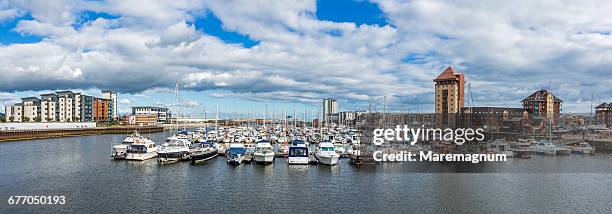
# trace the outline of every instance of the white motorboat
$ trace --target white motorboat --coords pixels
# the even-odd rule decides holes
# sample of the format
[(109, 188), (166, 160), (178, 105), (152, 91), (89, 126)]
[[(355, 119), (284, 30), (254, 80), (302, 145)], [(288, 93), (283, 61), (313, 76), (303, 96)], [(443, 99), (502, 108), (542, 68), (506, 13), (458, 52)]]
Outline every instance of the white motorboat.
[(111, 157), (115, 159), (125, 159), (127, 150), (129, 145), (133, 144), (134, 142), (144, 140), (144, 136), (143, 138), (137, 131), (129, 136), (123, 139), (122, 143), (120, 144), (113, 145), (111, 153)]
[(345, 149), (344, 144), (340, 143), (333, 143), (335, 152), (339, 154), (341, 156), (339, 157), (344, 157), (348, 156), (348, 154)]
[(488, 153), (499, 154), (505, 154), (507, 158), (508, 157), (513, 157), (514, 155), (514, 153), (509, 149), (509, 145), (508, 144), (505, 140), (501, 139), (497, 139), (488, 145), (487, 151)]
[(582, 141), (577, 145), (573, 147), (572, 148), (572, 153), (583, 154), (592, 154), (595, 152), (595, 148), (591, 146), (591, 145), (586, 142)]
[(188, 137), (183, 135), (176, 135), (171, 137), (166, 139), (166, 140), (158, 150), (158, 161), (162, 163), (171, 163), (176, 162), (180, 160), (189, 160), (190, 149), (189, 147), (191, 143)]
[(291, 144), (293, 145), (289, 147), (288, 161), (287, 159), (289, 165), (305, 165), (309, 164), (310, 160), (309, 159), (309, 150), (306, 144), (302, 141), (295, 141)]
[(229, 164), (235, 165), (239, 165), (243, 163), (245, 156), (245, 149), (244, 144), (240, 143), (231, 143), (227, 151), (227, 160)]
[(557, 154), (557, 146), (551, 143), (550, 141), (546, 140), (540, 140), (536, 145), (532, 147), (532, 150), (536, 152), (536, 154), (555, 155)]
[(138, 140), (128, 146), (125, 159), (128, 160), (136, 160), (141, 161), (157, 157), (158, 155), (157, 153), (158, 149), (157, 145), (152, 141), (146, 138), (142, 139), (144, 140)]
[(274, 153), (275, 151), (275, 156), (280, 157), (284, 157), (288, 155), (289, 151), (289, 146), (287, 142), (281, 143), (282, 142), (277, 142), (276, 147)]
[(315, 155), (315, 157), (320, 164), (327, 165), (336, 165), (340, 156), (340, 155), (335, 152), (334, 146), (331, 142), (327, 141), (325, 141), (320, 143), (318, 147), (319, 147)]
[(274, 153), (272, 145), (268, 142), (267, 141), (258, 142), (255, 148), (254, 157), (256, 163), (261, 164), (270, 164), (274, 162)]

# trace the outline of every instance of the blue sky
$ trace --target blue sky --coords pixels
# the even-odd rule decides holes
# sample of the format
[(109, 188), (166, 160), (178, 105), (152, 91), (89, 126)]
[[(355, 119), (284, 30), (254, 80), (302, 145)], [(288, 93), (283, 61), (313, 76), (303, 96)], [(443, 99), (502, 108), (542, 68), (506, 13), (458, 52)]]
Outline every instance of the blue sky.
[[(612, 102), (611, 76), (609, 70), (612, 59), (612, 26), (604, 18), (612, 8), (612, 4), (589, 0), (568, 9), (563, 2), (501, 1), (480, 2), (432, 0), (428, 1), (362, 0), (344, 0), (264, 1), (256, 0), (210, 1), (206, 0), (146, 2), (132, 1), (84, 1), (76, 0), (40, 1), (0, 0), (0, 89), (0, 104), (16, 103), (19, 98), (56, 90), (69, 89), (97, 95), (102, 88), (120, 91), (121, 111), (126, 113), (133, 105), (168, 105), (172, 103), (174, 82), (179, 81), (186, 114), (201, 117), (205, 108), (211, 113), (218, 102), (223, 114), (255, 112), (264, 113), (267, 104), (269, 109), (316, 112), (323, 97), (338, 98), (342, 110), (365, 110), (369, 107), (380, 109), (386, 96), (390, 110), (433, 112), (433, 78), (449, 65), (466, 74), (476, 106), (500, 106), (519, 107), (521, 99), (551, 83), (553, 92), (565, 101), (563, 109), (567, 112), (589, 112), (591, 94), (595, 94), (595, 102)], [(523, 10), (511, 10), (518, 4)]]

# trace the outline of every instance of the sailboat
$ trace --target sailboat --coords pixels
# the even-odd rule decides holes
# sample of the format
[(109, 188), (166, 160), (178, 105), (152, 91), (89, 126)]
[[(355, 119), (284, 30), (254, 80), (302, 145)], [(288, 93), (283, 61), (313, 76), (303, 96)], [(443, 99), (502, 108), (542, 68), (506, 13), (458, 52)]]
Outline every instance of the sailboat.
[[(166, 139), (162, 144), (158, 150), (158, 161), (161, 163), (172, 163), (176, 162), (180, 160), (190, 160), (190, 152), (191, 138), (183, 133), (178, 133), (178, 112), (175, 121), (176, 119), (176, 133), (172, 136)], [(177, 112), (178, 98), (178, 81), (176, 81), (175, 92), (175, 98), (174, 102), (175, 108), (175, 112)]]

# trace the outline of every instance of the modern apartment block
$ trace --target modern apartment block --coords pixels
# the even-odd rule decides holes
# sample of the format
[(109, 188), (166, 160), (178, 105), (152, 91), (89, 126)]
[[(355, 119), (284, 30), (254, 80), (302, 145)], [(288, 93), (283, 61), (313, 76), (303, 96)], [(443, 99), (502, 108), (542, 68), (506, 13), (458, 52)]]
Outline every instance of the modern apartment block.
[(137, 107), (132, 107), (132, 115), (137, 116), (138, 119), (138, 116), (155, 116), (157, 121), (157, 123), (165, 123), (169, 122), (168, 118), (170, 117), (170, 113), (168, 108), (161, 107), (147, 106), (135, 106)]
[(80, 112), (80, 117), (82, 122), (90, 122), (94, 121), (93, 115), (94, 101), (94, 97), (92, 96), (85, 95), (81, 95)]
[(57, 112), (58, 110), (58, 104), (59, 104), (57, 95), (53, 93), (54, 94), (42, 94), (41, 97), (41, 121), (44, 122), (57, 122), (58, 120)]
[(331, 122), (328, 120), (332, 114), (334, 114), (338, 113), (338, 104), (336, 100), (337, 99), (330, 98), (326, 98), (324, 99), (323, 100), (323, 121), (327, 122)]
[(104, 90), (106, 91), (102, 91), (103, 97), (104, 98), (109, 100), (112, 102), (111, 106), (110, 111), (112, 111), (112, 116), (113, 120), (117, 120), (119, 118), (118, 113), (118, 106), (117, 97), (117, 93), (116, 91), (108, 90)]
[(113, 120), (112, 114), (113, 116), (112, 107), (113, 103), (110, 99), (98, 98), (94, 98), (93, 101), (93, 117), (94, 121), (102, 122), (106, 121), (107, 122), (109, 122)]
[(59, 115), (58, 122), (75, 122), (80, 121), (80, 114), (76, 113), (80, 111), (80, 103), (79, 101), (81, 96), (76, 94), (71, 91), (60, 91), (55, 93), (58, 97), (58, 117)]
[[(46, 94), (41, 94), (41, 98), (31, 97), (22, 98), (22, 102), (5, 107), (7, 121), (12, 122), (101, 122), (108, 122), (113, 120), (113, 103), (111, 99), (96, 98), (71, 91), (58, 91), (58, 92)], [(116, 92), (113, 98), (116, 99)]]
[(23, 122), (23, 104), (19, 103), (14, 105), (5, 107), (5, 115), (7, 122)]
[(24, 122), (39, 122), (41, 121), (40, 114), (40, 99), (39, 99), (35, 97), (28, 97), (26, 98), (22, 98), (23, 116), (22, 118)]
[(451, 114), (459, 112), (462, 107), (464, 107), (464, 97), (465, 81), (464, 74), (458, 72), (449, 66), (439, 75), (433, 80), (435, 83), (435, 113), (440, 114), (452, 113)]

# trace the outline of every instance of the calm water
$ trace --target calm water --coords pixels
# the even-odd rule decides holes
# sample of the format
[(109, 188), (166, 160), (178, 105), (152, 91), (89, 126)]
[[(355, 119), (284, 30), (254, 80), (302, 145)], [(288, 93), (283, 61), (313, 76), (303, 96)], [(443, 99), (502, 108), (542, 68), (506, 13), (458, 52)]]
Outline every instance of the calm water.
[[(597, 154), (593, 156), (574, 155), (561, 157), (547, 157), (537, 156), (528, 160), (510, 160), (505, 163), (486, 165), (483, 169), (494, 168), (518, 173), (412, 173), (410, 163), (388, 163), (373, 167), (354, 167), (345, 159), (337, 166), (287, 166), (284, 159), (278, 159), (272, 166), (244, 165), (230, 167), (222, 157), (200, 165), (192, 165), (186, 162), (159, 166), (155, 160), (140, 162), (114, 161), (109, 158), (111, 145), (122, 140), (125, 135), (101, 135), (83, 137), (0, 143), (0, 194), (5, 201), (7, 195), (66, 195), (66, 205), (25, 205), (0, 207), (0, 212), (71, 212), (88, 213), (93, 211), (102, 212), (179, 212), (190, 213), (231, 212), (278, 212), (301, 213), (311, 212), (376, 213), (400, 212), (404, 213), (435, 212), (479, 213), (502, 212), (572, 213), (583, 212), (612, 213), (612, 175), (611, 171), (612, 159), (609, 154)], [(163, 132), (147, 136), (159, 142), (164, 136)], [(443, 169), (450, 166), (442, 165), (434, 168)]]

